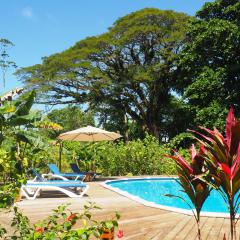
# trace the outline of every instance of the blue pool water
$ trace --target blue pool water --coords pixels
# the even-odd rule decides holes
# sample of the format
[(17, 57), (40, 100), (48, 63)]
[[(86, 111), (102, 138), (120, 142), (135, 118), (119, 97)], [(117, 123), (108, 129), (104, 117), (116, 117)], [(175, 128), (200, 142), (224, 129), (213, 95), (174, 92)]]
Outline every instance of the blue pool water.
[[(121, 180), (117, 181), (107, 182), (107, 185), (110, 185), (111, 187), (125, 191), (132, 195), (137, 196), (147, 201), (166, 206), (189, 210), (191, 209), (185, 203), (179, 199), (175, 198), (171, 198), (163, 195), (168, 194), (177, 195), (183, 197), (190, 203), (190, 201), (188, 197), (185, 193), (181, 192), (181, 188), (177, 182), (173, 179), (169, 178), (154, 178), (150, 179), (139, 179)], [(204, 205), (202, 211), (207, 212), (229, 213), (228, 212), (227, 208), (221, 196), (217, 191), (213, 190)]]

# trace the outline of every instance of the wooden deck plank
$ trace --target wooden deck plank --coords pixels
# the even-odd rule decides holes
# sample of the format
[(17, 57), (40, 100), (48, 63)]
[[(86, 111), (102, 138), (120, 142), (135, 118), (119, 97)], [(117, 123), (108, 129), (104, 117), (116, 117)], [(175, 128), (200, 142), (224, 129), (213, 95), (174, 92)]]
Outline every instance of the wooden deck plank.
[(207, 239), (209, 234), (212, 229), (213, 225), (216, 224), (216, 218), (207, 218), (207, 220), (204, 225), (204, 227), (202, 227), (201, 232), (202, 239)]
[[(214, 226), (212, 226), (212, 228), (207, 237), (206, 240), (210, 240), (217, 236), (221, 229), (224, 222), (224, 218), (217, 218), (219, 219), (215, 219), (217, 220), (217, 224), (214, 224)], [(220, 238), (221, 240), (221, 236), (219, 236)]]
[[(18, 204), (18, 207), (29, 217), (32, 223), (33, 223), (46, 217), (59, 205), (65, 203), (70, 203), (70, 209), (74, 211), (80, 211), (83, 209), (83, 205), (90, 201), (94, 202), (103, 209), (93, 211), (94, 219), (99, 220), (103, 220), (107, 219), (117, 211), (121, 214), (121, 218), (119, 222), (121, 228), (124, 232), (123, 240), (172, 240), (190, 240), (197, 239), (197, 230), (193, 216), (189, 216), (160, 209), (143, 206), (143, 205), (102, 187), (98, 182), (91, 182), (88, 195), (80, 199), (75, 199), (67, 198), (62, 195), (51, 193), (52, 194), (51, 198), (46, 198), (50, 193), (46, 193), (42, 195), (44, 197), (31, 201), (24, 200)], [(222, 240), (225, 232), (228, 239), (229, 235), (229, 219), (202, 217), (200, 225), (202, 230), (202, 239)], [(13, 213), (0, 213), (0, 224), (7, 225), (8, 226)], [(240, 223), (238, 223), (238, 236), (239, 238), (239, 231)]]
[(188, 223), (182, 230), (182, 231), (175, 236), (175, 240), (179, 240), (186, 239), (188, 235), (190, 235), (196, 231), (196, 222), (194, 217), (191, 217), (191, 219)]
[[(196, 221), (197, 220), (193, 219), (194, 221), (194, 225), (191, 231), (190, 230), (187, 236), (185, 236), (184, 240), (190, 240), (197, 239), (197, 228)], [(204, 229), (203, 228), (208, 218), (204, 217), (202, 217), (200, 221), (200, 229)]]
[(225, 233), (227, 240), (228, 238), (228, 236), (230, 233), (229, 229), (230, 230), (229, 226), (230, 228), (230, 220), (226, 218), (225, 218), (222, 225), (220, 230), (219, 233), (218, 238), (222, 240), (224, 236)]
[[(171, 240), (175, 239), (175, 237), (183, 228), (184, 230), (184, 228), (191, 219), (191, 216), (186, 216), (179, 222), (178, 223), (173, 229), (172, 227), (171, 231), (163, 238), (161, 239), (163, 240)], [(155, 240), (159, 239), (157, 238), (155, 238)]]

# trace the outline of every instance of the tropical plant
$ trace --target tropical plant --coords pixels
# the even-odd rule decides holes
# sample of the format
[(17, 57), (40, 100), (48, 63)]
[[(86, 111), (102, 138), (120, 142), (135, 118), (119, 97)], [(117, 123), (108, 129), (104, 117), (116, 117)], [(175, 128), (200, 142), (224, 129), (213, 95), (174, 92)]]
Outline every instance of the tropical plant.
[(183, 201), (192, 209), (191, 203), (193, 204), (195, 211), (192, 211), (194, 216), (197, 223), (198, 233), (198, 239), (201, 239), (200, 224), (200, 213), (204, 203), (210, 194), (211, 188), (207, 183), (199, 178), (205, 173), (204, 164), (204, 159), (203, 155), (205, 151), (202, 144), (198, 153), (197, 152), (194, 145), (192, 145), (191, 152), (191, 157), (192, 161), (190, 165), (179, 153), (175, 152), (175, 156), (168, 156), (176, 162), (177, 166), (177, 171), (179, 180), (175, 180), (179, 183), (183, 190), (182, 191), (190, 198), (191, 204), (187, 200), (180, 196), (168, 194), (165, 196), (171, 197), (175, 197), (180, 199)]
[(29, 166), (29, 160), (32, 155), (35, 154), (41, 150), (37, 136), (32, 133), (29, 129), (33, 128), (37, 130), (34, 125), (41, 117), (38, 111), (30, 111), (35, 98), (35, 92), (33, 91), (11, 102), (6, 101), (0, 108), (0, 144), (1, 148), (0, 155), (0, 169), (2, 173), (0, 176), (0, 207), (6, 207), (12, 204), (16, 196), (19, 192), (20, 185), (25, 181), (25, 175)]
[[(118, 221), (120, 216), (117, 212), (112, 220), (98, 221), (93, 219), (91, 210), (101, 209), (93, 203), (89, 203), (88, 205), (84, 205), (84, 210), (80, 213), (73, 212), (66, 207), (69, 205), (60, 205), (57, 209), (53, 210), (54, 213), (49, 216), (45, 219), (33, 225), (30, 222), (28, 218), (21, 213), (17, 207), (14, 207), (14, 217), (12, 221), (11, 227), (15, 230), (13, 235), (8, 235), (6, 229), (2, 228), (0, 230), (0, 235), (1, 239), (8, 240), (8, 239), (23, 240), (23, 239), (28, 240), (50, 240), (57, 239), (66, 240), (70, 239), (75, 240), (79, 239), (86, 240), (94, 237), (97, 239), (101, 239), (102, 234), (107, 230), (118, 229)], [(117, 235), (119, 239), (124, 235), (121, 229)]]
[(208, 174), (210, 177), (207, 181), (218, 190), (223, 198), (229, 209), (230, 215), (230, 219), (231, 239), (236, 239), (236, 221), (237, 223), (236, 215), (238, 212), (240, 204), (240, 119), (235, 119), (234, 112), (233, 108), (231, 108), (228, 114), (226, 121), (226, 127), (225, 138), (217, 129), (211, 130), (201, 127), (202, 132), (193, 132), (198, 136), (197, 138), (200, 143), (203, 144), (206, 150), (204, 154), (205, 164), (209, 172)]
[[(33, 104), (35, 96), (35, 92), (34, 91), (29, 94), (23, 99), (14, 101), (10, 103), (8, 102), (3, 105), (0, 109), (0, 117), (1, 121), (0, 122), (1, 144), (5, 141), (9, 143), (9, 150), (14, 152), (14, 156), (19, 166), (19, 170), (22, 171), (22, 166), (24, 159), (24, 151), (27, 144), (31, 144), (30, 140), (29, 140), (25, 134), (25, 129), (33, 126), (32, 124), (36, 121), (40, 119), (40, 116), (38, 112), (29, 112)], [(22, 147), (23, 144), (25, 147)]]

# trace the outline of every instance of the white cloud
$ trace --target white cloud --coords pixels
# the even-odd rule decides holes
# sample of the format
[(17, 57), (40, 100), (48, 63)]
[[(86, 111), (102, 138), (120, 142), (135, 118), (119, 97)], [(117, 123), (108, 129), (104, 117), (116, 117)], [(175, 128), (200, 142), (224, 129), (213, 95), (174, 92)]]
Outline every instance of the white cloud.
[(31, 7), (26, 7), (22, 9), (21, 14), (22, 16), (26, 18), (31, 19), (33, 18), (33, 11)]

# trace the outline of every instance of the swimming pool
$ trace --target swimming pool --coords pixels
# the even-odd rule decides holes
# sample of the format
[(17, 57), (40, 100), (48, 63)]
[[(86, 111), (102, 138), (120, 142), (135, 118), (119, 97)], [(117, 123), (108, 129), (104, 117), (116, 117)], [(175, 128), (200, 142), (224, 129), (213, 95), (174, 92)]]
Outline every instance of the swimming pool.
[[(181, 200), (176, 198), (171, 198), (163, 195), (168, 194), (177, 195), (182, 197), (190, 202), (189, 198), (185, 193), (181, 192), (181, 188), (177, 182), (172, 178), (143, 178), (139, 179), (126, 179), (120, 180), (106, 181), (103, 185), (105, 187), (121, 194), (145, 205), (164, 209), (188, 214), (193, 214), (189, 206)], [(223, 199), (217, 191), (213, 190), (208, 198), (205, 203), (203, 207), (201, 215), (206, 216), (216, 216), (225, 217), (229, 215), (228, 211)]]

